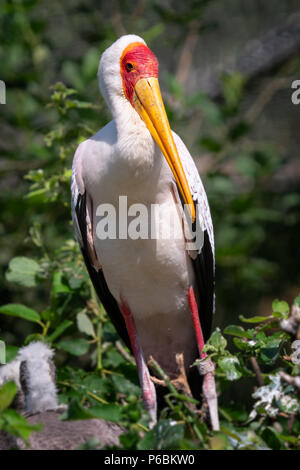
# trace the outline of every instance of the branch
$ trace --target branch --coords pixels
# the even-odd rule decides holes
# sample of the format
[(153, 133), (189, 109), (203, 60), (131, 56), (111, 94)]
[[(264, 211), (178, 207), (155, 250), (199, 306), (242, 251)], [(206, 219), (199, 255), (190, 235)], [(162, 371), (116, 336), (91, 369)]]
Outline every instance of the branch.
[(255, 373), (257, 380), (258, 383), (260, 387), (264, 385), (264, 380), (259, 366), (257, 361), (255, 357), (251, 357), (250, 360), (252, 368)]
[(188, 33), (186, 39), (182, 48), (180, 56), (176, 73), (176, 79), (182, 87), (186, 82), (192, 65), (194, 52), (198, 39), (199, 20), (195, 20), (190, 23)]

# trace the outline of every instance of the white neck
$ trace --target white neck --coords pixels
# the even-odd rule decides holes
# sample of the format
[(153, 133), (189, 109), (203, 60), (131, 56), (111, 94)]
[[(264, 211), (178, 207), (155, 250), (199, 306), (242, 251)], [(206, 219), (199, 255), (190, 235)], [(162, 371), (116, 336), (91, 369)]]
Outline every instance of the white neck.
[(132, 172), (132, 177), (136, 177), (141, 180), (144, 178), (157, 178), (157, 172), (160, 168), (162, 163), (162, 158), (160, 150), (154, 141), (149, 131), (144, 123), (129, 101), (124, 97), (115, 97), (116, 102), (112, 104), (111, 109), (116, 125), (118, 137), (117, 152), (119, 158)]

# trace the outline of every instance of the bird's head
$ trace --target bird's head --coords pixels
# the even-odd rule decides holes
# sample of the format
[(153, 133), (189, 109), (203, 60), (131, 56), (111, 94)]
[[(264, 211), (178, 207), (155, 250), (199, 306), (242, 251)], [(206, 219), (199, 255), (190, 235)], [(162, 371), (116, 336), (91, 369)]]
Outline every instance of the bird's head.
[(125, 119), (130, 117), (129, 109), (134, 109), (146, 126), (166, 159), (172, 171), (184, 202), (188, 205), (192, 221), (195, 219), (195, 209), (191, 193), (173, 137), (159, 87), (158, 75), (159, 63), (155, 55), (147, 46), (143, 39), (134, 35), (126, 35), (119, 39), (103, 53), (100, 61), (98, 75), (100, 89), (108, 105), (115, 117), (121, 114)]

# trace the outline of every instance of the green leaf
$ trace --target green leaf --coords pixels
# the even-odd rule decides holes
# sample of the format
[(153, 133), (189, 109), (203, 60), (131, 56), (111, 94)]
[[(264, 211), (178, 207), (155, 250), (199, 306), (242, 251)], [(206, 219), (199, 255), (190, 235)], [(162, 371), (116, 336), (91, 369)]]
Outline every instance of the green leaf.
[(136, 396), (139, 396), (141, 392), (140, 387), (123, 376), (115, 375), (113, 376), (112, 377), (112, 381), (114, 385), (115, 389), (123, 394), (127, 394), (128, 395), (132, 394)]
[(224, 408), (221, 408), (223, 414), (223, 412), (225, 412), (226, 418), (232, 421), (244, 422), (247, 421), (248, 417), (248, 413), (245, 408), (245, 405), (239, 404), (235, 402), (233, 402)]
[(263, 431), (261, 435), (261, 436), (266, 443), (271, 449), (276, 450), (285, 449), (284, 445), (280, 440), (277, 433), (274, 428), (270, 427), (266, 427)]
[(34, 341), (39, 341), (43, 342), (45, 341), (45, 337), (40, 333), (33, 333), (26, 336), (25, 342), (24, 340), (24, 345), (28, 345), (30, 343)]
[(91, 416), (95, 418), (102, 419), (114, 422), (119, 422), (122, 420), (123, 416), (122, 408), (120, 406), (113, 404), (102, 404), (104, 405), (100, 405), (94, 406), (89, 408), (89, 412)]
[(232, 357), (227, 357), (219, 359), (218, 361), (218, 365), (223, 372), (225, 372), (225, 373), (227, 380), (232, 381), (239, 379), (242, 375), (241, 371), (240, 370), (240, 364), (238, 358), (234, 356), (230, 356)]
[(1, 417), (4, 423), (4, 429), (10, 433), (14, 435), (19, 436), (23, 439), (28, 439), (32, 431), (40, 431), (43, 427), (42, 422), (36, 425), (32, 425), (22, 416), (18, 414), (15, 410), (11, 409), (7, 409), (2, 412)]
[(11, 303), (12, 304), (7, 304), (0, 307), (0, 314), (8, 315), (9, 316), (13, 316), (25, 319), (29, 321), (36, 322), (40, 322), (40, 315), (36, 311), (29, 308), (23, 305), (19, 304), (15, 304)]
[(153, 39), (157, 38), (158, 36), (162, 34), (165, 28), (165, 25), (161, 22), (156, 22), (155, 24), (148, 29), (144, 30), (143, 33), (143, 37), (147, 44), (149, 45), (149, 43), (153, 41)]
[(121, 364), (125, 362), (125, 360), (123, 356), (114, 348), (110, 348), (107, 352), (104, 359), (104, 364), (105, 368), (112, 368), (114, 369), (121, 365)]
[(5, 383), (0, 390), (0, 411), (2, 411), (7, 408), (9, 407), (12, 402), (18, 391), (17, 385), (14, 382), (10, 381), (6, 383)]
[(168, 81), (168, 87), (172, 95), (178, 100), (182, 99), (183, 92), (182, 87), (180, 83), (177, 79), (173, 74), (169, 74), (167, 75)]
[(57, 342), (57, 348), (60, 349), (64, 350), (69, 353), (76, 356), (80, 356), (84, 354), (88, 351), (89, 347), (89, 342), (81, 338), (70, 338), (68, 339), (61, 340), (58, 344)]
[(87, 315), (86, 313), (82, 312), (80, 313), (78, 313), (76, 317), (77, 321), (77, 324), (79, 331), (88, 335), (88, 336), (95, 337), (95, 331), (92, 323), (90, 319)]
[(135, 430), (128, 430), (130, 431), (123, 433), (125, 434), (121, 434), (119, 438), (120, 442), (120, 443), (124, 449), (132, 449), (136, 450), (138, 443), (140, 439), (138, 432)]
[(223, 74), (222, 78), (223, 92), (227, 107), (231, 110), (235, 108), (239, 103), (242, 97), (245, 83), (245, 79), (239, 72), (235, 72), (230, 75)]
[(15, 257), (10, 261), (8, 269), (6, 273), (6, 277), (7, 281), (15, 283), (25, 287), (32, 287), (36, 286), (36, 277), (41, 271), (39, 264), (35, 261), (29, 258), (23, 257)]
[(92, 417), (88, 409), (86, 409), (80, 404), (76, 398), (73, 398), (70, 403), (67, 410), (62, 416), (62, 420), (80, 420), (91, 419)]
[(213, 437), (210, 438), (210, 448), (213, 450), (225, 450), (232, 449), (232, 447), (230, 444), (230, 442), (227, 436), (220, 432), (216, 432)]
[(300, 308), (300, 294), (295, 298), (294, 303), (294, 305), (298, 305)]
[(256, 316), (248, 318), (247, 318), (240, 314), (239, 319), (242, 321), (246, 323), (260, 323), (265, 321), (269, 319), (270, 319), (270, 317), (260, 316)]
[(91, 47), (86, 53), (83, 58), (82, 69), (83, 74), (85, 78), (89, 79), (93, 79), (96, 76), (99, 62), (99, 50), (95, 47)]
[(290, 311), (288, 303), (285, 301), (280, 301), (277, 299), (275, 299), (272, 304), (273, 315), (274, 314), (278, 314), (279, 317), (286, 318), (289, 316), (289, 311)]
[(212, 334), (208, 342), (208, 344), (212, 345), (216, 350), (220, 351), (224, 351), (227, 345), (227, 341), (222, 335), (219, 328), (217, 328)]
[(171, 424), (170, 420), (160, 420), (149, 432), (145, 434), (145, 437), (140, 440), (137, 446), (138, 450), (163, 450), (167, 449), (169, 450), (176, 449), (180, 448), (180, 442), (184, 436), (184, 426), (181, 424)]
[(103, 405), (99, 405), (87, 408), (85, 408), (79, 403), (77, 399), (72, 399), (69, 406), (67, 412), (63, 416), (63, 420), (77, 420), (82, 419), (82, 420), (94, 418), (108, 420), (114, 422), (120, 422), (123, 416), (121, 407), (114, 404)]
[(275, 347), (271, 347), (261, 348), (260, 355), (261, 360), (265, 363), (269, 365), (273, 364), (277, 359), (279, 356), (279, 351), (278, 346), (273, 346)]
[(202, 146), (203, 147), (212, 152), (218, 152), (222, 149), (222, 145), (219, 141), (214, 138), (210, 136), (204, 136), (200, 139), (200, 143)]
[(67, 282), (62, 272), (58, 271), (53, 274), (52, 289), (52, 294), (55, 295), (62, 293), (68, 293), (72, 292), (70, 288), (67, 284)]
[(245, 331), (243, 327), (235, 325), (229, 325), (224, 329), (224, 333), (227, 334), (235, 336), (242, 337), (250, 339), (252, 339), (254, 335), (254, 331), (252, 330)]
[(72, 290), (76, 290), (81, 288), (84, 283), (88, 281), (88, 275), (86, 269), (82, 266), (84, 265), (80, 264), (73, 262), (74, 263), (70, 262), (69, 263), (65, 263), (64, 268), (64, 274), (67, 278), (68, 284)]
[(98, 438), (94, 437), (92, 437), (86, 441), (78, 446), (76, 449), (77, 450), (94, 450), (99, 448), (100, 446), (101, 448), (101, 442)]
[(7, 363), (11, 361), (16, 358), (17, 354), (18, 354), (19, 348), (16, 346), (10, 345), (6, 345), (6, 361)]
[(256, 335), (256, 339), (257, 343), (256, 345), (260, 350), (260, 357), (262, 361), (269, 365), (275, 362), (279, 355), (280, 350), (279, 349), (281, 344), (285, 339), (286, 336), (284, 332), (277, 332), (270, 336), (266, 336), (264, 332), (260, 332)]
[(69, 320), (63, 320), (50, 336), (48, 336), (48, 339), (52, 342), (56, 340), (63, 332), (73, 324), (73, 322)]
[(102, 396), (111, 392), (112, 388), (112, 385), (110, 380), (106, 378), (102, 377), (98, 377), (97, 375), (93, 374), (86, 376), (83, 381), (81, 379), (80, 381), (84, 386), (88, 390), (93, 393), (97, 395)]
[(238, 337), (234, 337), (233, 340), (233, 341), (237, 348), (243, 351), (245, 351), (249, 349), (249, 344), (247, 340), (244, 340)]
[(197, 94), (187, 99), (187, 105), (190, 106), (197, 105), (200, 107), (205, 119), (214, 125), (218, 125), (222, 123), (222, 115), (220, 109), (217, 104), (213, 101), (206, 95), (203, 93), (197, 93)]
[(241, 137), (247, 133), (248, 133), (251, 128), (251, 127), (248, 123), (241, 121), (236, 124), (232, 126), (229, 132), (229, 136), (232, 140), (236, 140)]

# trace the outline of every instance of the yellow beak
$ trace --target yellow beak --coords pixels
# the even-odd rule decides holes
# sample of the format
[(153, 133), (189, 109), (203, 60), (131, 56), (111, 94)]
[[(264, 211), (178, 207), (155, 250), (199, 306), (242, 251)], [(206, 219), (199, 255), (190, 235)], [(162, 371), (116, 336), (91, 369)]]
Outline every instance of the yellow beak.
[(172, 171), (177, 183), (179, 190), (184, 201), (188, 206), (192, 221), (193, 223), (195, 219), (195, 208), (191, 193), (173, 137), (161, 95), (158, 79), (154, 77), (140, 79), (135, 86), (133, 96), (133, 104), (136, 110), (146, 125), (155, 141), (158, 145), (167, 161)]

